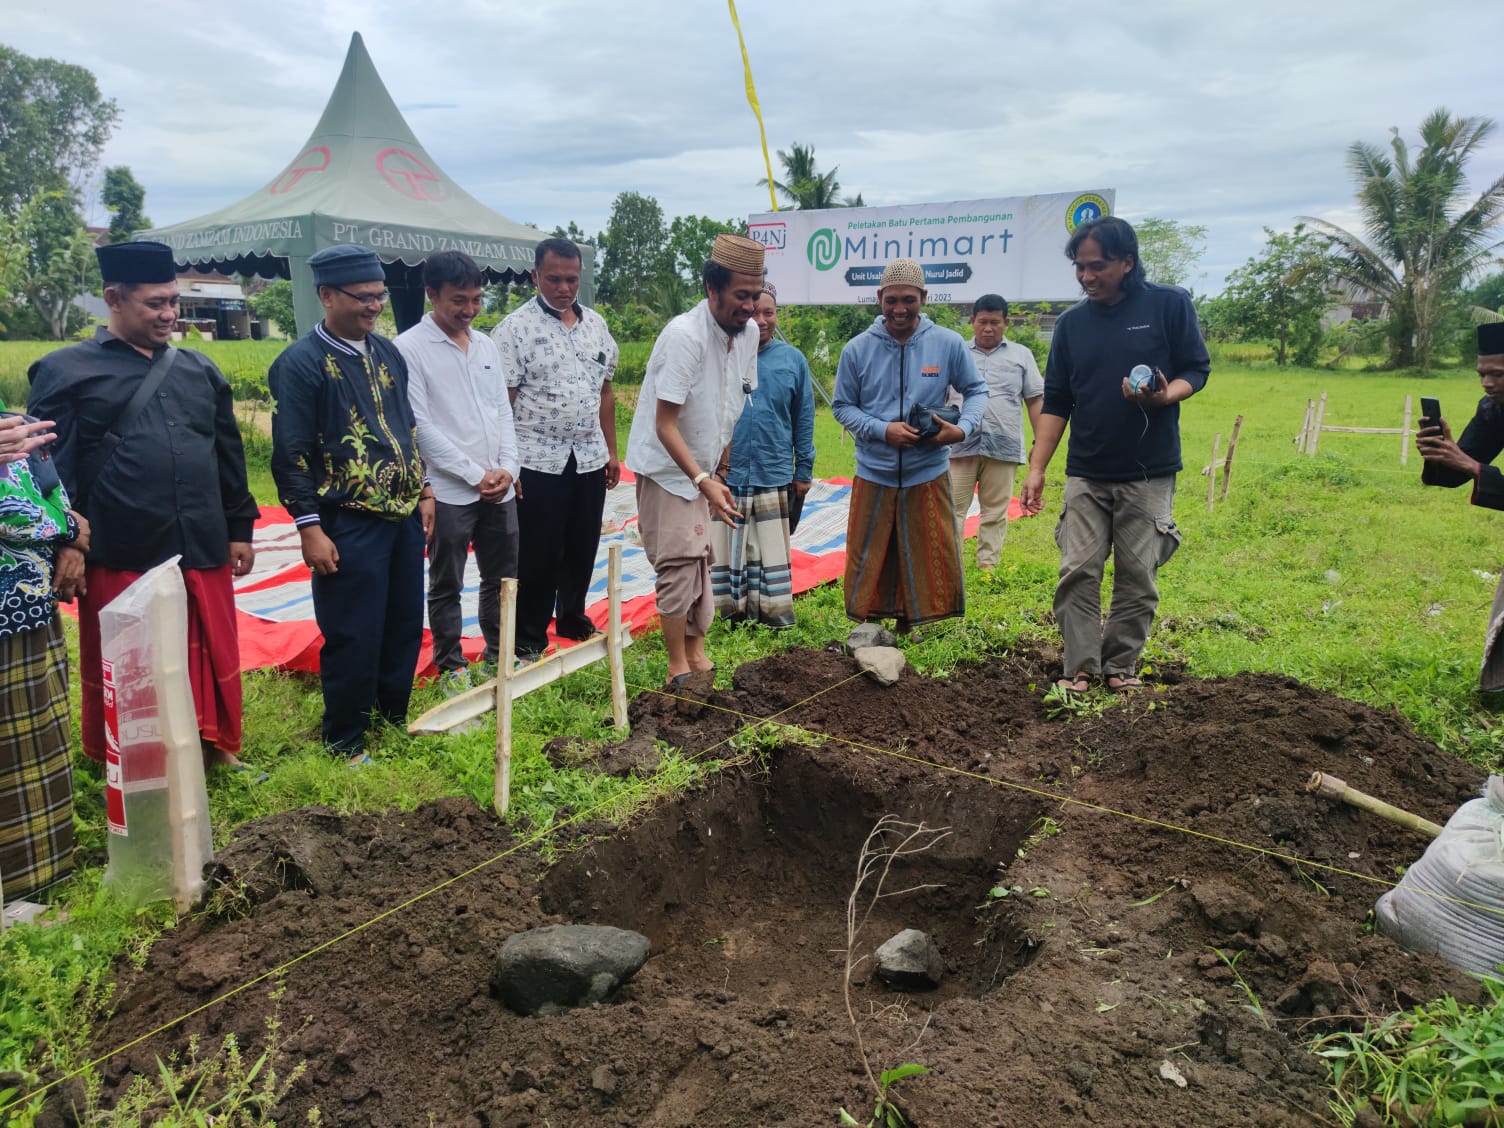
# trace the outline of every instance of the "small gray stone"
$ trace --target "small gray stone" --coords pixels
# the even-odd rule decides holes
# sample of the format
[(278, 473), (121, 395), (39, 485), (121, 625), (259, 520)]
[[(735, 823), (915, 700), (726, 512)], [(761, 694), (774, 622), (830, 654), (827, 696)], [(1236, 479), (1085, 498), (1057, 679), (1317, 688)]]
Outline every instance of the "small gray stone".
[(875, 623), (861, 623), (849, 632), (846, 644), (848, 651), (853, 653), (859, 649), (870, 647), (893, 647), (897, 645), (897, 638), (893, 633)]
[(615, 1093), (617, 1086), (617, 1078), (609, 1066), (603, 1064), (595, 1068), (592, 1074), (591, 1087), (596, 1091), (604, 1096), (609, 1097)]
[(890, 686), (897, 683), (907, 665), (906, 659), (902, 651), (892, 647), (873, 646), (860, 648), (854, 651), (852, 656), (856, 660), (862, 671), (884, 686)]
[(505, 940), (497, 957), (491, 981), (493, 991), (511, 1010), (523, 1015), (551, 1015), (603, 1001), (640, 969), (649, 955), (649, 940), (639, 933), (607, 926), (553, 925), (514, 934)]
[(914, 929), (906, 929), (895, 935), (878, 948), (875, 953), (877, 974), (894, 987), (905, 990), (934, 988), (942, 981), (945, 961), (927, 933)]

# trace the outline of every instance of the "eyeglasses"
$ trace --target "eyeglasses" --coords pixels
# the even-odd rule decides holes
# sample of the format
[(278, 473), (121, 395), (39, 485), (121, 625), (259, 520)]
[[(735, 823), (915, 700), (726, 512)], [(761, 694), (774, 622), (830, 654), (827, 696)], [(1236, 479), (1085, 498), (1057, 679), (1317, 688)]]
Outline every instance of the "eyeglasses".
[(385, 304), (390, 296), (390, 291), (386, 289), (374, 294), (356, 294), (337, 286), (328, 287), (338, 292), (364, 306), (377, 306)]

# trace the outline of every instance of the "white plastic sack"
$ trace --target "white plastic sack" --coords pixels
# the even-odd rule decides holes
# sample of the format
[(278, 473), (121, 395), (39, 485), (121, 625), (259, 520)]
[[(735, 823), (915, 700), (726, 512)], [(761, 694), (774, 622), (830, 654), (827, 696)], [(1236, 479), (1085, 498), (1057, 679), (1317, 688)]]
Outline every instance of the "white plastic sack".
[(106, 797), (108, 861), (104, 882), (136, 905), (171, 897), (185, 911), (203, 892), (202, 866), (213, 857), (202, 754), (188, 673), (186, 592), (176, 556), (145, 573), (100, 612), (106, 739)]
[(1384, 894), (1375, 906), (1379, 929), (1409, 949), (1434, 954), (1467, 973), (1499, 976), (1504, 962), (1504, 777), (1490, 776), (1482, 797), (1465, 803), (1453, 815), (1419, 861), (1410, 867), (1396, 888)]

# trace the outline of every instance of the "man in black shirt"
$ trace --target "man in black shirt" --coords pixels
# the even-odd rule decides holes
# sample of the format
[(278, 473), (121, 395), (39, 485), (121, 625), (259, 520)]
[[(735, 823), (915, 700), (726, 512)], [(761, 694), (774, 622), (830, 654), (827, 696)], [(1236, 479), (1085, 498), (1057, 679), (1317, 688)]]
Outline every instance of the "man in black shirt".
[[(249, 573), (253, 562), (252, 529), (259, 512), (248, 487), (243, 448), (228, 384), (211, 361), (196, 351), (168, 349), (179, 303), (173, 252), (166, 244), (119, 243), (97, 249), (110, 321), (91, 341), (48, 354), (31, 366), (29, 413), (57, 423), (53, 458), (74, 507), (88, 519), (93, 535), (79, 590), (82, 744), (86, 754), (102, 763), (106, 752), (98, 611), (144, 572), (178, 554), (188, 595), (189, 676), (208, 761), (237, 766), (241, 742), (241, 681), (232, 578)], [(59, 574), (72, 575), (81, 559), (76, 548), (61, 548), (57, 560)], [(149, 380), (158, 384), (144, 400), (136, 394)]]
[[(1504, 510), (1504, 472), (1490, 463), (1504, 450), (1504, 322), (1477, 326), (1478, 359), (1477, 368), (1484, 395), (1459, 440), (1454, 441), (1449, 425), (1442, 419), (1427, 419), (1417, 434), (1417, 447), (1424, 460), (1422, 482), (1427, 485), (1454, 487), (1464, 484), (1472, 484), (1471, 505)], [(1504, 623), (1504, 578), (1496, 589), (1488, 626), (1479, 686), (1485, 692), (1504, 690), (1504, 647), (1497, 646)]]
[[(1065, 249), (1087, 298), (1060, 317), (1051, 342), (1040, 421), (1021, 500), (1029, 513), (1041, 509), (1044, 475), (1068, 422), (1071, 426), (1062, 512), (1056, 535), (1062, 556), (1053, 609), (1063, 637), (1064, 675), (1056, 685), (1065, 692), (1085, 692), (1099, 676), (1113, 692), (1143, 687), (1135, 671), (1158, 603), (1157, 571), (1177, 549), (1181, 537), (1171, 515), (1176, 473), (1182, 468), (1178, 425), (1179, 403), (1204, 387), (1211, 364), (1188, 293), (1179, 287), (1149, 284), (1145, 279), (1132, 226), (1115, 217), (1103, 217), (1078, 226)], [(1106, 624), (1101, 620), (1101, 583), (1108, 553), (1114, 556), (1113, 595)], [(1150, 377), (1146, 383), (1130, 382), (1130, 375), (1139, 367)]]

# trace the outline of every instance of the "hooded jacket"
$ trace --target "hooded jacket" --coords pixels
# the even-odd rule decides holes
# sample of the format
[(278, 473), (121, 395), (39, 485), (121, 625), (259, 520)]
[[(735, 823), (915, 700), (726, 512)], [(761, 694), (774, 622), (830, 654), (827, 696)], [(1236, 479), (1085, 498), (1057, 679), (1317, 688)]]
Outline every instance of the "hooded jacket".
[(905, 421), (911, 407), (918, 402), (937, 410), (946, 404), (948, 390), (955, 389), (963, 398), (959, 427), (968, 438), (980, 424), (987, 401), (987, 388), (961, 335), (922, 316), (914, 332), (904, 343), (892, 337), (880, 317), (868, 329), (847, 343), (840, 357), (833, 399), (834, 416), (856, 439), (856, 473), (861, 478), (887, 487), (923, 485), (948, 471), (949, 446), (932, 442), (901, 450), (887, 444), (885, 436), (889, 423)]

